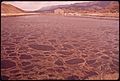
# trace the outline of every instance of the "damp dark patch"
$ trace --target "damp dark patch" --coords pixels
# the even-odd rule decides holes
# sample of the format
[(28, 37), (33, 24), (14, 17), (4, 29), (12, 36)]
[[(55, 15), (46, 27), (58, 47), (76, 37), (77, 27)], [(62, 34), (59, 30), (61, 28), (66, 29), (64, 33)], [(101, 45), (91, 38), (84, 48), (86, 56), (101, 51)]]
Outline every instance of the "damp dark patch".
[(16, 42), (12, 42), (16, 44), (20, 43), (20, 41), (14, 41)]
[(13, 39), (19, 40), (25, 38), (23, 37), (16, 37)]
[(8, 80), (10, 78), (8, 76), (2, 75), (1, 76), (1, 80)]
[(70, 51), (57, 51), (57, 53), (63, 54), (66, 55), (70, 55), (74, 53)]
[(59, 50), (67, 50), (67, 48), (64, 48), (64, 47)]
[(108, 54), (108, 55), (112, 53), (108, 51), (103, 51), (104, 54)]
[(25, 70), (30, 70), (34, 68), (34, 65), (28, 65), (30, 66), (26, 66), (21, 69)]
[(96, 53), (100, 51), (96, 49), (92, 50), (90, 50)]
[(30, 62), (22, 62), (22, 66), (25, 66), (31, 64)]
[(15, 48), (5, 48), (5, 50), (15, 50)]
[(93, 76), (99, 75), (95, 72), (93, 71), (89, 71), (87, 72), (86, 73), (86, 78)]
[(28, 50), (28, 47), (20, 47), (19, 50)]
[(119, 51), (111, 51), (115, 54), (119, 54)]
[(44, 54), (50, 54), (50, 52), (44, 52)]
[(17, 56), (17, 54), (15, 53), (10, 53), (9, 56)]
[(98, 75), (96, 72), (92, 71), (88, 71), (88, 73), (86, 70), (85, 74), (86, 72), (86, 76), (82, 79), (85, 79), (89, 77)]
[(31, 59), (33, 58), (29, 55), (23, 54), (18, 58), (23, 59)]
[(12, 60), (17, 60), (19, 59), (15, 56), (11, 56), (13, 57), (7, 57), (10, 58)]
[(98, 53), (95, 55), (99, 56), (104, 55), (102, 53)]
[(18, 51), (19, 54), (26, 53), (28, 52), (26, 51)]
[(14, 46), (16, 44), (10, 43), (2, 43), (2, 45), (9, 46)]
[(96, 59), (92, 60), (88, 60), (85, 62), (89, 65), (91, 65), (95, 63), (96, 61)]
[(40, 72), (37, 74), (41, 75), (46, 73), (45, 72)]
[(55, 69), (53, 68), (47, 68), (47, 71), (50, 72), (55, 72)]
[(92, 71), (87, 71), (89, 72), (86, 72), (88, 76), (91, 76), (98, 75), (96, 72)]
[(53, 74), (48, 74), (49, 77), (55, 77), (55, 75)]
[(101, 56), (101, 58), (105, 59), (109, 59), (109, 57), (107, 56)]
[(41, 60), (35, 59), (30, 61), (36, 62), (39, 62)]
[(116, 64), (114, 65), (119, 66), (119, 61), (116, 60), (112, 60), (113, 64)]
[(72, 59), (65, 61), (67, 64), (76, 64), (83, 63), (85, 61), (83, 59), (79, 59), (75, 58), (77, 59)]
[(63, 67), (54, 67), (54, 70), (59, 73), (61, 73), (66, 69)]
[(73, 49), (73, 47), (72, 46), (67, 44), (63, 44), (63, 47), (67, 49), (68, 48), (69, 49)]
[(98, 68), (100, 66), (101, 66), (102, 63), (98, 61), (99, 62), (96, 61), (95, 63), (89, 64), (91, 67)]
[(16, 74), (15, 77), (18, 77), (22, 75), (23, 74)]
[(50, 39), (52, 40), (47, 40), (53, 44), (54, 43), (56, 43), (56, 40), (54, 39)]
[(29, 37), (28, 40), (35, 39), (37, 38), (35, 37)]
[(84, 57), (83, 58), (89, 57), (85, 54), (80, 56)]
[(79, 42), (77, 40), (73, 40), (70, 42), (75, 42), (73, 43)]
[(36, 41), (34, 40), (30, 40), (26, 42), (30, 43), (34, 43)]
[(111, 64), (109, 65), (112, 71), (120, 72), (119, 71), (119, 67), (113, 64)]
[(63, 65), (63, 62), (59, 59), (57, 60), (56, 60), (54, 64), (59, 65), (59, 66)]
[(71, 44), (76, 47), (80, 47), (80, 45), (78, 44)]
[(119, 56), (113, 55), (111, 55), (112, 58), (118, 60), (119, 58)]
[(13, 67), (17, 66), (16, 65), (16, 63), (12, 61), (8, 60), (2, 60), (1, 63), (1, 69), (7, 69)]
[(86, 49), (84, 47), (80, 47), (79, 49), (80, 51), (84, 51)]
[(48, 51), (55, 50), (55, 48), (51, 46), (47, 45), (42, 45), (32, 44), (28, 46), (34, 49), (39, 50)]
[(6, 53), (13, 53), (15, 51), (12, 50), (8, 50), (10, 51), (6, 51)]
[(79, 76), (75, 75), (70, 75), (72, 76), (69, 76), (65, 79), (68, 80), (79, 80)]
[(13, 70), (11, 71), (9, 72), (11, 73), (17, 73), (21, 70)]
[(109, 43), (113, 43), (113, 41), (108, 40), (107, 42)]
[(54, 70), (59, 73), (62, 73), (64, 70), (64, 68), (60, 67), (54, 67)]

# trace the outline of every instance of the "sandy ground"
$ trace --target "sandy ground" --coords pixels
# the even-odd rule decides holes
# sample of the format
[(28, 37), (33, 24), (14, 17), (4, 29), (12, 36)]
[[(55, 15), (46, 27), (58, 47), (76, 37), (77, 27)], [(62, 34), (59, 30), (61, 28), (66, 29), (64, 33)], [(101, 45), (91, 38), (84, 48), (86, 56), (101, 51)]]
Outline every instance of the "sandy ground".
[(35, 14), (35, 15), (39, 13), (2, 13), (1, 14), (2, 17), (15, 16), (21, 16), (30, 15), (34, 15)]
[(119, 21), (117, 20), (111, 19), (113, 20), (105, 19), (94, 18), (74, 17), (55, 16), (33, 15), (35, 16), (1, 17), (1, 78), (4, 80), (54, 80), (88, 80), (86, 79), (93, 80), (110, 80), (114, 80), (118, 79), (119, 71)]

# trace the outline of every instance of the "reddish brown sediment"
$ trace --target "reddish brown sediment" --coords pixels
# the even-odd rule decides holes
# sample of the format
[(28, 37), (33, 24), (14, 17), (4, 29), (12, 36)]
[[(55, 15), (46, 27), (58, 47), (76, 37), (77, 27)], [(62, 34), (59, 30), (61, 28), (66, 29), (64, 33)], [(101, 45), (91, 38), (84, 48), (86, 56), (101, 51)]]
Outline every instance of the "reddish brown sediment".
[(7, 17), (1, 17), (1, 40), (2, 38), (1, 45), (1, 78), (4, 80), (61, 80), (59, 79), (66, 80), (104, 80), (108, 79), (114, 80), (118, 79), (119, 71), (119, 41), (118, 43), (119, 35), (119, 21), (115, 20), (109, 20), (79, 17), (65, 17), (61, 16), (35, 15), (31, 16)]

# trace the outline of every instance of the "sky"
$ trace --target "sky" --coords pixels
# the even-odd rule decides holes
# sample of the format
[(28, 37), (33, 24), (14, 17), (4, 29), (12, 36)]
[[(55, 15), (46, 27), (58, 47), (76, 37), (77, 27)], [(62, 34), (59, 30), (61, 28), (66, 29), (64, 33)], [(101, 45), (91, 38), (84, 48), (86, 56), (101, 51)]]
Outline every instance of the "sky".
[(43, 7), (49, 6), (58, 5), (70, 4), (77, 3), (88, 2), (90, 1), (3, 1), (2, 3), (12, 4), (13, 5), (24, 10), (31, 11), (37, 10)]

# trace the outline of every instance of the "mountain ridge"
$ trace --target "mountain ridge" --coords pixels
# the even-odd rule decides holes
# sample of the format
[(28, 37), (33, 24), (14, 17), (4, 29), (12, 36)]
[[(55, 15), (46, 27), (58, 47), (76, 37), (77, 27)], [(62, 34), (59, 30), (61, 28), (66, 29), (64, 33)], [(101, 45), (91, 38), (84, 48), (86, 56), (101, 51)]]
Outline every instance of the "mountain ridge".
[[(53, 12), (55, 9), (68, 9), (71, 10), (69, 9), (74, 10), (78, 11), (76, 10), (81, 11), (93, 11), (106, 12), (108, 11), (107, 8), (110, 9), (111, 5), (112, 7), (114, 3), (116, 7), (117, 6), (119, 7), (119, 3), (116, 1), (90, 1), (92, 2), (81, 3), (77, 3), (66, 5), (58, 5), (46, 7), (44, 7), (40, 9), (35, 11), (36, 12), (40, 12), (44, 11), (42, 12), (47, 11)], [(117, 12), (119, 12), (119, 9), (116, 8), (116, 11)], [(114, 11), (115, 11), (113, 8), (113, 11), (111, 10), (111, 12), (115, 12)], [(106, 10), (107, 11), (104, 10), (105, 8)]]

